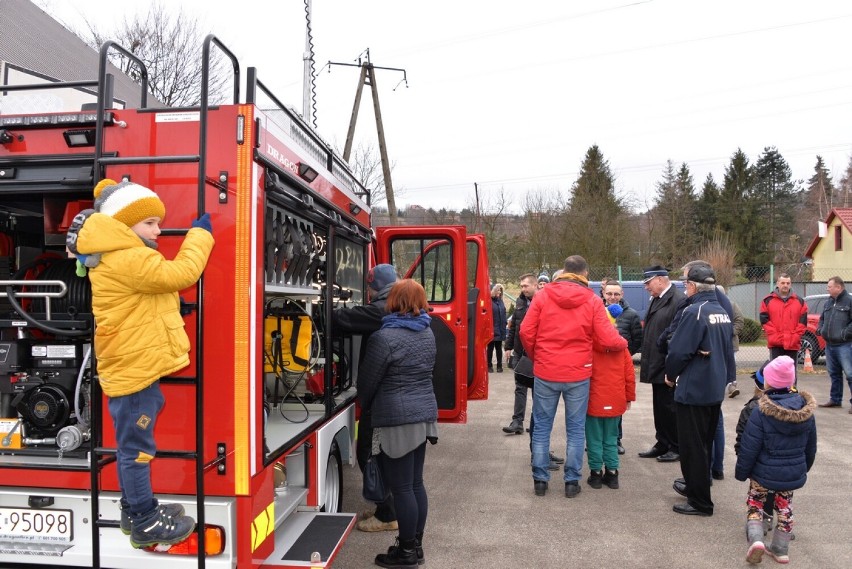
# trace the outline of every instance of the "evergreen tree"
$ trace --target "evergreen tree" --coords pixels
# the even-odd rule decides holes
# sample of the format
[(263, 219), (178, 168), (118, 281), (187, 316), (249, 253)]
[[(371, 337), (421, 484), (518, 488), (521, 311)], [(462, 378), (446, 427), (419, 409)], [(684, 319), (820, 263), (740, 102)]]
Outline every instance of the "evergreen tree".
[(609, 266), (618, 264), (623, 258), (627, 258), (632, 238), (627, 207), (615, 192), (615, 181), (608, 162), (597, 145), (593, 145), (587, 151), (581, 166), (579, 175), (572, 188), (572, 193), (565, 216), (565, 222), (561, 232), (566, 255), (577, 254), (584, 256), (590, 265)]
[(717, 212), (717, 208), (720, 197), (720, 190), (713, 177), (712, 173), (708, 173), (702, 188), (702, 193), (698, 200), (696, 215), (700, 229), (701, 243), (711, 241), (720, 229)]
[(686, 163), (682, 163), (677, 175), (676, 184), (676, 193), (680, 212), (681, 222), (685, 230), (682, 237), (681, 254), (681, 260), (686, 261), (686, 257), (692, 257), (700, 243), (700, 233), (695, 229), (698, 227), (697, 200), (693, 178)]
[(668, 160), (661, 180), (657, 185), (656, 204), (653, 211), (655, 240), (655, 248), (653, 257), (666, 266), (670, 267), (679, 266), (680, 262), (693, 253), (698, 242), (697, 236), (696, 201), (694, 183), (688, 167), (684, 162), (676, 174), (672, 160)]
[(760, 222), (760, 228), (763, 232), (755, 235), (752, 244), (756, 249), (755, 264), (764, 265), (779, 261), (778, 253), (791, 244), (791, 235), (795, 236), (795, 224), (798, 196), (798, 191), (792, 179), (792, 172), (787, 162), (775, 147), (766, 147), (754, 166), (754, 183), (752, 196), (756, 213)]
[(653, 259), (666, 266), (671, 266), (674, 250), (674, 245), (671, 231), (677, 231), (680, 226), (680, 221), (677, 217), (677, 203), (674, 166), (672, 160), (667, 160), (666, 165), (663, 171), (661, 180), (656, 183), (656, 200), (650, 216), (652, 226), (650, 227), (652, 248), (650, 252)]
[(830, 173), (826, 167), (822, 157), (817, 155), (814, 169), (814, 173), (808, 181), (805, 201), (806, 207), (815, 208), (820, 220), (825, 220), (833, 207), (835, 207), (834, 203), (835, 191)]
[(755, 264), (756, 251), (752, 248), (755, 235), (761, 231), (760, 223), (752, 197), (754, 180), (753, 170), (746, 154), (739, 148), (733, 155), (730, 163), (726, 168), (717, 208), (719, 226), (722, 232), (729, 234), (737, 254), (737, 260), (742, 264), (751, 265)]
[[(814, 170), (814, 174), (809, 178), (805, 187), (800, 193), (799, 206), (797, 211), (796, 226), (798, 237), (798, 250), (799, 256), (803, 255), (806, 247), (810, 243), (817, 231), (819, 221), (824, 221), (833, 207), (844, 204), (844, 195), (842, 189), (839, 193), (835, 190), (831, 175), (825, 165), (822, 157), (817, 155)], [(841, 189), (845, 182), (841, 179)], [(852, 168), (852, 161), (849, 166)]]
[(840, 193), (842, 197), (839, 201), (841, 207), (850, 207), (852, 204), (852, 199), (850, 199), (850, 193), (852, 193), (852, 155), (850, 158), (843, 176), (840, 182)]

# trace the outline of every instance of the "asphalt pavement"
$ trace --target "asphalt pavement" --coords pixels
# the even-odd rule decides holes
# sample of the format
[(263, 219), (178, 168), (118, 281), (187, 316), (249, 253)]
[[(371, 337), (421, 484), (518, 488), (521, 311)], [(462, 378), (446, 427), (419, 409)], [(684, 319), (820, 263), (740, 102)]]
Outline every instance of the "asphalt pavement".
[[(636, 456), (654, 443), (650, 385), (637, 384), (637, 400), (624, 417), (624, 445), (628, 452), (621, 458), (620, 489), (592, 489), (583, 479), (581, 495), (570, 500), (565, 497), (561, 471), (555, 472), (546, 497), (533, 495), (528, 435), (505, 435), (501, 430), (511, 419), (514, 383), (511, 370), (490, 376), (489, 399), (469, 402), (467, 424), (440, 424), (440, 443), (428, 446), (425, 473), (430, 509), (423, 545), (427, 566), (440, 569), (543, 567), (646, 569), (659, 567), (697, 569), (746, 567), (745, 506), (747, 483), (734, 480), (735, 455), (733, 449), (736, 421), (754, 386), (747, 374), (737, 378), (743, 394), (722, 403), (726, 434), (725, 480), (715, 481), (712, 490), (716, 513), (711, 517), (682, 516), (673, 512), (671, 506), (684, 500), (672, 490), (672, 481), (681, 475), (679, 463), (661, 463)], [(852, 416), (849, 412), (847, 385), (843, 409), (817, 409), (818, 453), (806, 485), (794, 494), (795, 538), (790, 547), (790, 566), (806, 568), (849, 568), (852, 564)], [(364, 533), (354, 529), (333, 565), (342, 569), (374, 568), (373, 558), (393, 543), (396, 532)], [(360, 497), (361, 476), (357, 467), (344, 467), (344, 510), (362, 512), (371, 506)], [(819, 403), (828, 400), (829, 379), (819, 367), (815, 374), (799, 374), (799, 388), (811, 392)], [(565, 453), (564, 418), (561, 405), (552, 436), (552, 450), (562, 457)], [(765, 555), (762, 566), (773, 566), (777, 563)]]

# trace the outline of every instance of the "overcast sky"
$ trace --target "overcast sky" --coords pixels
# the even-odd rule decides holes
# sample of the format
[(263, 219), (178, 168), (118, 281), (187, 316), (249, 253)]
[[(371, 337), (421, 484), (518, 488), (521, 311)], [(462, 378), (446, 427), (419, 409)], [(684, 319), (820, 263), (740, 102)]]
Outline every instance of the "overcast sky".
[[(312, 24), (316, 67), (316, 118), (321, 136), (340, 148), (344, 143), (359, 75), (356, 67), (326, 66), (327, 61), (353, 63), (368, 47), (373, 65), (407, 70), (407, 89), (399, 71), (376, 71), (379, 95), (398, 206), (464, 207), (474, 202), (474, 182), (486, 202), (503, 187), (519, 211), (526, 191), (569, 190), (589, 145), (598, 144), (616, 176), (616, 189), (643, 210), (651, 202), (666, 159), (689, 164), (698, 190), (709, 172), (720, 183), (732, 154), (741, 147), (753, 163), (765, 146), (776, 146), (793, 169), (794, 178), (806, 180), (813, 174), (816, 154), (822, 155), (836, 182), (841, 178), (852, 153), (852, 60), (849, 49), (852, 4), (842, 0), (587, 0), (519, 1), (487, 0), (314, 0)], [(305, 19), (303, 2), (244, 0), (231, 8), (208, 0), (182, 0), (179, 4), (235, 53), (244, 67), (257, 66), (259, 77), (284, 102), (301, 111)], [(84, 28), (86, 19), (103, 29), (148, 7), (149, 0), (35, 0), (68, 27)], [(365, 91), (358, 123), (357, 140), (375, 144), (376, 132), (369, 94)]]

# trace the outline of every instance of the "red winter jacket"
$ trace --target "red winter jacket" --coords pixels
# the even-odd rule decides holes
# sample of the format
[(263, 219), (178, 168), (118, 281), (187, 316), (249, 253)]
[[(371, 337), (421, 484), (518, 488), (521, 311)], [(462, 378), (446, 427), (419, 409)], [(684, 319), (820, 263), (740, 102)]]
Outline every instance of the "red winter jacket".
[(785, 300), (775, 290), (761, 301), (760, 320), (767, 338), (767, 344), (769, 348), (777, 347), (786, 350), (799, 350), (802, 336), (806, 330), (807, 320), (807, 306), (803, 300), (792, 292)]
[(593, 353), (593, 370), (590, 383), (590, 390), (587, 415), (595, 417), (616, 417), (622, 415), (627, 411), (627, 401), (635, 401), (635, 372), (632, 359), (629, 350), (617, 351), (600, 351), (596, 344)]
[(537, 292), (521, 325), (520, 336), (528, 356), (533, 362), (533, 371), (536, 378), (554, 382), (575, 382), (590, 378), (592, 374), (592, 343), (594, 337), (598, 340), (602, 349), (625, 351), (628, 343), (619, 334), (608, 318), (606, 309), (598, 296), (586, 286), (571, 280), (556, 280)]

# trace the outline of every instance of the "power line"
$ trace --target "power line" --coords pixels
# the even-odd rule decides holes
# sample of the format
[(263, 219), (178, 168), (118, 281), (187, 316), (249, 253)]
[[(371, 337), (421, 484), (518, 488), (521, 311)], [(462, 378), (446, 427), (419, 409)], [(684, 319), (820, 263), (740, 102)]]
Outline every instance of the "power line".
[(512, 67), (501, 67), (476, 73), (467, 73), (462, 76), (441, 75), (441, 79), (430, 82), (436, 84), (451, 82), (455, 83), (465, 80), (470, 80), (496, 74), (505, 75), (513, 75), (520, 71), (526, 71), (538, 68), (551, 68), (558, 64), (583, 61), (641, 52), (690, 44), (731, 38), (823, 23), (852, 18), (852, 14), (846, 14), (805, 21), (751, 29), (664, 42), (581, 55), (546, 60), (533, 63), (526, 63)]
[[(479, 186), (516, 185), (526, 183), (540, 182), (546, 180), (557, 180), (572, 184), (579, 172), (575, 170), (532, 176), (526, 176), (511, 178), (502, 178), (478, 182)], [(788, 149), (783, 152), (784, 156), (800, 155), (810, 153), (819, 154), (823, 152), (841, 150), (846, 147), (852, 150), (852, 141), (840, 143), (834, 143), (827, 145), (813, 146)], [(661, 171), (666, 166), (666, 161), (615, 167), (611, 167), (617, 179), (619, 173), (631, 173), (648, 172), (657, 170)], [(417, 193), (438, 190), (469, 189), (472, 182), (461, 182), (457, 183), (409, 187), (404, 188), (407, 194)], [(730, 158), (730, 155), (724, 156), (707, 157), (679, 160), (675, 160), (676, 165), (685, 162), (688, 166), (727, 162)]]
[(487, 38), (506, 35), (515, 32), (537, 27), (549, 26), (563, 22), (635, 7), (644, 4), (650, 3), (654, 0), (641, 0), (621, 5), (594, 10), (577, 14), (572, 14), (560, 17), (538, 20), (527, 23), (504, 27), (476, 34), (461, 36), (438, 42), (419, 44), (391, 55), (407, 55), (441, 47), (456, 45)]

